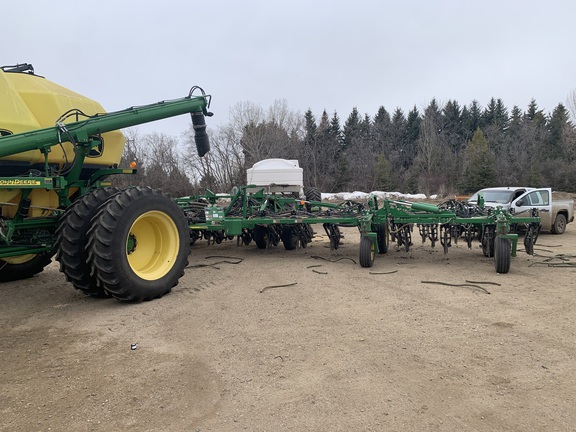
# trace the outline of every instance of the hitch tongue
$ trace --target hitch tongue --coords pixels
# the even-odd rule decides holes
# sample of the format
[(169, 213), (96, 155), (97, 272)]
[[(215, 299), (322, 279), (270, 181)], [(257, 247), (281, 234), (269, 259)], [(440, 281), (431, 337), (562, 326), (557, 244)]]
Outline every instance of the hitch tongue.
[(204, 113), (201, 111), (191, 113), (192, 122), (195, 133), (194, 137), (197, 149), (198, 154), (201, 158), (210, 151), (210, 146), (208, 134), (206, 132), (206, 126)]

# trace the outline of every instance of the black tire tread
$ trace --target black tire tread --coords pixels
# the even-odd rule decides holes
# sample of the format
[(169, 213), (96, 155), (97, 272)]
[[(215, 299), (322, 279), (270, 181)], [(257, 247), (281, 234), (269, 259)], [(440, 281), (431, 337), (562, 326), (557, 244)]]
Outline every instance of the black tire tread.
[(377, 234), (377, 241), (379, 252), (379, 254), (386, 254), (389, 249), (389, 238), (388, 223), (384, 222), (379, 224), (375, 226), (375, 230)]
[(497, 236), (494, 240), (494, 257), (495, 269), (497, 273), (505, 274), (509, 272), (511, 264), (511, 244), (510, 239), (506, 238), (502, 238)]
[[(89, 232), (88, 257), (92, 272), (105, 291), (120, 301), (138, 302), (150, 300), (161, 297), (170, 292), (172, 288), (178, 284), (179, 279), (184, 273), (184, 269), (188, 264), (188, 256), (190, 252), (189, 242), (184, 240), (189, 236), (186, 218), (177, 204), (161, 191), (147, 187), (135, 187), (126, 190), (116, 196), (100, 209), (99, 214), (94, 218)], [(114, 241), (121, 229), (129, 229), (134, 220), (139, 216), (149, 210), (161, 210), (172, 217), (179, 231), (180, 245), (179, 253), (171, 270), (164, 276), (158, 280), (148, 281), (142, 279), (130, 269), (127, 274), (122, 268), (123, 262), (126, 258), (125, 244), (119, 239)]]
[(43, 271), (46, 266), (51, 263), (53, 253), (42, 253), (37, 255), (28, 261), (20, 264), (12, 264), (4, 260), (0, 259), (0, 282), (7, 282), (25, 279), (29, 278)]
[(296, 235), (296, 231), (295, 227), (291, 226), (285, 226), (282, 228), (281, 239), (286, 250), (295, 250), (298, 245), (298, 236)]
[(88, 255), (85, 249), (92, 220), (97, 214), (99, 208), (115, 195), (122, 191), (117, 188), (100, 188), (83, 196), (72, 204), (64, 214), (56, 231), (57, 245), (57, 252), (56, 259), (60, 264), (60, 271), (64, 273), (66, 278), (75, 288), (87, 295), (97, 297), (108, 297), (102, 287), (98, 285), (97, 280), (91, 273), (88, 261)]
[(558, 213), (553, 224), (551, 228), (551, 232), (554, 234), (559, 234), (559, 235), (564, 233), (566, 229), (567, 220), (565, 215), (561, 213)]
[(366, 236), (362, 236), (360, 242), (359, 261), (361, 266), (366, 268), (367, 267), (372, 267), (374, 262), (374, 254), (372, 249), (373, 245), (373, 238)]
[(266, 226), (256, 225), (253, 230), (253, 239), (256, 244), (258, 249), (267, 249), (269, 241), (269, 235), (268, 230), (270, 229)]
[(307, 187), (304, 192), (307, 201), (314, 201), (321, 202), (322, 198), (320, 189), (313, 187)]

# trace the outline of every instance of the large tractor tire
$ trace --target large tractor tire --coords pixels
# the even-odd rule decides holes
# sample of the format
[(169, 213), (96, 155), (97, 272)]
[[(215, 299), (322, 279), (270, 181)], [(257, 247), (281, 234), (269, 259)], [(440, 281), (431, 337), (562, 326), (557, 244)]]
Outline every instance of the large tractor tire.
[(100, 188), (82, 197), (73, 204), (65, 213), (56, 232), (57, 242), (57, 252), (56, 259), (60, 264), (60, 271), (64, 273), (68, 281), (77, 289), (87, 295), (95, 297), (109, 297), (102, 287), (98, 285), (97, 280), (91, 273), (86, 248), (88, 233), (92, 223), (92, 219), (97, 215), (99, 208), (114, 196), (121, 192), (118, 188)]
[(158, 298), (170, 292), (184, 272), (190, 250), (187, 221), (183, 212), (174, 201), (160, 191), (149, 188), (137, 187), (128, 189), (117, 195), (101, 208), (98, 216), (93, 219), (87, 248), (91, 270), (106, 293), (122, 301), (138, 302)]
[[(309, 188), (305, 188), (304, 192), (306, 200), (307, 201), (312, 201), (321, 202), (322, 198), (321, 193), (319, 189), (314, 187), (307, 187)], [(310, 203), (306, 203), (306, 208), (308, 212), (312, 211), (312, 207), (313, 207)]]
[(29, 254), (11, 257), (7, 257), (0, 259), (0, 282), (6, 282), (19, 280), (29, 278), (43, 271), (46, 266), (51, 263), (52, 253), (42, 253), (40, 254)]
[(304, 190), (305, 194), (306, 200), (310, 201), (314, 201), (321, 202), (322, 198), (321, 193), (319, 189), (314, 187), (309, 187)]

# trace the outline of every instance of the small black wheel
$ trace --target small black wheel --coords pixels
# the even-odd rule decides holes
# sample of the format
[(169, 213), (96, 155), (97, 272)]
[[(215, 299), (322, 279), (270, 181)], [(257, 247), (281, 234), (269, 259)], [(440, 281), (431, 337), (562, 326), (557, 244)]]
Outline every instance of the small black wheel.
[(411, 229), (410, 225), (405, 225), (402, 229), (403, 233), (403, 237), (404, 247), (406, 252), (409, 252), (411, 245), (412, 247), (411, 234)]
[(56, 232), (57, 246), (56, 260), (60, 263), (60, 271), (64, 273), (66, 278), (75, 288), (87, 295), (95, 297), (109, 297), (100, 285), (98, 286), (96, 278), (90, 272), (90, 267), (88, 263), (88, 255), (85, 248), (92, 219), (96, 216), (101, 206), (114, 196), (121, 192), (118, 188), (100, 188), (81, 197), (69, 207), (60, 221)]
[(481, 239), (482, 250), (485, 257), (494, 257), (495, 244), (494, 243), (494, 230), (489, 228), (484, 228)]
[(0, 260), (0, 282), (7, 282), (30, 278), (36, 274), (42, 272), (45, 267), (50, 264), (53, 253), (41, 253), (39, 254), (29, 254), (11, 257), (5, 257)]
[(302, 248), (306, 248), (309, 242), (311, 242), (314, 236), (314, 232), (312, 227), (308, 224), (304, 224), (303, 227), (304, 225), (303, 231), (300, 237), (300, 245)]
[(297, 248), (298, 244), (298, 236), (296, 228), (292, 226), (287, 225), (282, 228), (281, 239), (283, 243), (286, 250), (293, 250)]
[(533, 231), (529, 229), (525, 234), (524, 241), (525, 250), (528, 255), (534, 255), (534, 245), (535, 241), (534, 237), (534, 233)]
[(88, 243), (87, 247), (90, 266), (92, 271), (105, 291), (119, 300), (136, 302), (150, 300), (160, 297), (170, 292), (184, 273), (190, 251), (188, 223), (184, 213), (176, 202), (159, 190), (141, 187), (136, 187), (125, 190), (107, 202), (93, 220), (91, 229), (88, 233)]
[(444, 226), (443, 228), (442, 239), (441, 243), (443, 247), (443, 250), (444, 254), (447, 254), (450, 246), (450, 237), (448, 228)]
[(510, 239), (506, 238), (496, 237), (494, 240), (494, 258), (495, 268), (497, 273), (508, 273), (510, 269), (511, 261), (511, 244)]
[(375, 230), (377, 234), (377, 241), (379, 252), (379, 254), (384, 254), (388, 252), (389, 248), (389, 233), (387, 221), (379, 224), (375, 226)]
[(567, 221), (565, 215), (559, 213), (558, 215), (557, 215), (551, 230), (553, 234), (562, 234), (564, 233), (566, 229)]
[(241, 235), (242, 243), (247, 246), (248, 245), (251, 243), (253, 237), (250, 231), (243, 231)]
[(359, 259), (361, 267), (372, 267), (374, 262), (375, 256), (375, 247), (373, 239), (371, 237), (363, 236), (361, 239), (360, 244)]
[(268, 248), (270, 236), (269, 233), (269, 228), (266, 226), (256, 225), (253, 230), (253, 239), (259, 249), (264, 249)]

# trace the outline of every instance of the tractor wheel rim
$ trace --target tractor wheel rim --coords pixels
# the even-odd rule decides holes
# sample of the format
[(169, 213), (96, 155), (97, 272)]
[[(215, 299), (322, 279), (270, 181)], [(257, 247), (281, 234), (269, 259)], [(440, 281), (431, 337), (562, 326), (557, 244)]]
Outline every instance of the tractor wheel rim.
[(26, 255), (22, 255), (10, 257), (6, 257), (2, 258), (2, 260), (10, 264), (17, 265), (25, 263), (31, 260), (35, 257), (36, 257), (36, 254), (24, 254)]
[(177, 227), (172, 218), (162, 211), (149, 211), (139, 216), (134, 222), (126, 239), (126, 252), (128, 263), (136, 275), (145, 280), (157, 280), (166, 275), (173, 267), (177, 258), (180, 245), (180, 240)]

